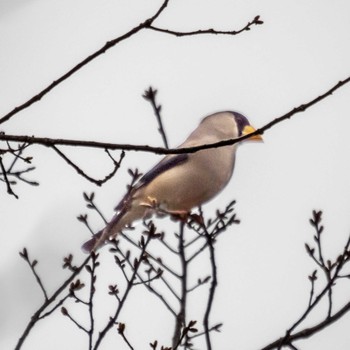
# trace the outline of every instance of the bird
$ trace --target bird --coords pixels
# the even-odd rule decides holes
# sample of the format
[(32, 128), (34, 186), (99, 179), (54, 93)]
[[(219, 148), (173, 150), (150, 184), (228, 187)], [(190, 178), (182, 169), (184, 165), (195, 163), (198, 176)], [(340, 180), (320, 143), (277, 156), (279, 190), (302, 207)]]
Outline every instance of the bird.
[[(239, 145), (246, 141), (262, 141), (262, 136), (256, 132), (254, 135), (232, 145), (205, 149), (192, 153), (170, 154), (166, 156), (149, 171), (142, 176), (134, 186), (122, 199), (115, 209), (116, 213), (103, 229), (98, 232), (82, 246), (83, 251), (88, 253), (96, 250), (115, 238), (121, 231), (129, 226), (135, 221), (145, 218), (156, 211), (173, 215), (182, 215), (189, 214), (193, 208), (200, 206), (209, 201), (222, 191), (230, 180), (234, 170), (236, 151)], [(233, 139), (250, 134), (256, 131), (245, 116), (237, 112), (229, 111), (224, 111), (209, 115), (202, 119), (198, 126), (178, 148), (184, 148), (210, 144), (225, 140)]]

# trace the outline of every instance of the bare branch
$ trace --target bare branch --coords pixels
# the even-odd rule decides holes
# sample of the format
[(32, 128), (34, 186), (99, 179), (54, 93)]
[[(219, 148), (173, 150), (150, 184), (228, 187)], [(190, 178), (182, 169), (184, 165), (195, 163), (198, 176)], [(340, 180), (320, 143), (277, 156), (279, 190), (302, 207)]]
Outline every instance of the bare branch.
[[(213, 304), (216, 288), (218, 284), (217, 275), (217, 269), (215, 252), (214, 243), (214, 235), (210, 234), (207, 229), (205, 225), (202, 225), (205, 231), (205, 235), (207, 242), (209, 250), (210, 257), (211, 271), (211, 283), (208, 297), (207, 304), (203, 320), (203, 323), (206, 341), (207, 347), (208, 350), (211, 350), (212, 348), (210, 336), (210, 332), (209, 319)], [(201, 216), (203, 217), (202, 211)], [(204, 223), (204, 218), (203, 221)]]
[(48, 306), (52, 304), (62, 292), (72, 281), (80, 272), (88, 262), (91, 259), (89, 255), (82, 263), (79, 267), (76, 267), (68, 279), (65, 280), (59, 288), (55, 291), (53, 295), (46, 300), (45, 301), (32, 316), (24, 331), (22, 335), (19, 339), (16, 345), (15, 350), (19, 350), (22, 346), (25, 340), (32, 329), (40, 319), (42, 313), (46, 310)]
[(113, 316), (110, 317), (105, 327), (100, 331), (97, 339), (94, 345), (93, 349), (96, 350), (100, 345), (103, 339), (116, 322), (121, 311), (123, 307), (132, 288), (133, 288), (135, 279), (137, 276), (138, 271), (142, 263), (144, 254), (145, 254), (147, 247), (151, 240), (154, 236), (154, 229), (150, 229), (147, 233), (147, 237), (142, 246), (142, 250), (141, 251), (138, 259), (136, 259), (133, 265), (132, 276), (128, 280), (126, 289), (123, 295), (120, 299), (119, 304)]
[[(322, 322), (313, 327), (306, 328), (289, 336), (289, 342), (293, 342), (297, 340), (304, 339), (308, 338), (322, 330), (333, 324), (348, 312), (350, 311), (350, 302), (345, 305), (337, 312), (330, 317), (326, 319)], [(280, 345), (284, 338), (284, 336), (261, 349), (262, 350), (269, 350), (276, 349)]]
[(234, 30), (230, 31), (221, 31), (212, 29), (200, 30), (193, 31), (189, 32), (183, 32), (170, 30), (166, 29), (162, 29), (158, 27), (152, 25), (147, 28), (149, 29), (160, 32), (173, 35), (179, 37), (186, 36), (190, 36), (204, 34), (226, 35), (236, 35), (241, 33), (245, 31), (249, 31), (253, 25), (261, 25), (264, 23), (261, 19), (260, 21), (260, 17), (258, 14), (252, 21), (247, 23), (242, 29), (235, 31)]
[(77, 172), (77, 173), (98, 186), (100, 186), (112, 178), (120, 167), (122, 161), (125, 155), (124, 151), (121, 153), (119, 161), (114, 160), (114, 158), (112, 157), (107, 149), (105, 151), (114, 164), (114, 169), (107, 175), (103, 179), (99, 180), (97, 180), (93, 178), (88, 175), (78, 166), (73, 162), (62, 152), (54, 145), (50, 148), (53, 148), (60, 157), (66, 161), (66, 163), (73, 167)]
[[(93, 210), (97, 212), (98, 214), (102, 219), (105, 225), (106, 224), (109, 223), (108, 222), (104, 215), (103, 215), (101, 211), (97, 206), (94, 201), (94, 197), (95, 195), (93, 191), (89, 196), (85, 191), (83, 194), (83, 196), (85, 200), (88, 204), (87, 205), (88, 208)], [(85, 219), (85, 217), (84, 217), (79, 221), (84, 221), (83, 218)], [(90, 229), (88, 225), (86, 226)]]
[(12, 189), (11, 186), (10, 182), (7, 176), (7, 172), (3, 164), (2, 158), (0, 155), (0, 166), (2, 173), (3, 177), (4, 175), (4, 180), (6, 184), (7, 188), (7, 193), (14, 196), (17, 200), (18, 199), (18, 195), (15, 194)]
[(143, 22), (126, 33), (114, 39), (109, 41), (102, 47), (76, 65), (67, 72), (60, 77), (54, 81), (40, 92), (27, 101), (20, 105), (15, 108), (7, 114), (3, 116), (0, 120), (0, 124), (1, 124), (8, 120), (13, 116), (19, 112), (27, 108), (36, 102), (37, 102), (53, 89), (72, 75), (96, 58), (105, 53), (105, 52), (119, 43), (129, 38), (137, 33), (141, 30), (150, 26), (153, 22), (163, 11), (167, 7), (169, 0), (165, 0), (163, 3), (153, 16), (150, 17)]
[(65, 307), (61, 307), (61, 313), (65, 316), (69, 318), (73, 323), (74, 324), (80, 329), (86, 333), (87, 333), (88, 335), (89, 331), (73, 318)]
[(48, 299), (48, 296), (45, 288), (42, 283), (41, 279), (37, 273), (35, 269), (36, 264), (37, 266), (38, 261), (34, 259), (35, 260), (31, 261), (30, 260), (27, 249), (25, 247), (22, 252), (19, 253), (22, 258), (27, 262), (38, 284), (44, 295), (45, 301), (49, 300)]
[(184, 339), (187, 344), (190, 337), (190, 333), (196, 333), (199, 331), (195, 328), (194, 327), (197, 321), (191, 320), (187, 326), (184, 324), (182, 328), (181, 334), (178, 340), (178, 341), (173, 348), (174, 350), (178, 349)]
[(188, 261), (186, 257), (184, 231), (185, 223), (181, 220), (179, 226), (178, 249), (179, 253), (178, 254), (181, 265), (181, 280), (180, 305), (180, 309), (176, 316), (175, 320), (176, 324), (172, 341), (173, 348), (176, 349), (180, 344), (182, 340), (186, 335), (183, 331), (181, 334), (181, 329), (185, 329), (186, 321), (187, 299), (188, 289), (187, 285), (188, 281)]
[(119, 144), (102, 142), (67, 139), (58, 139), (42, 137), (38, 137), (23, 135), (14, 135), (0, 134), (0, 140), (20, 142), (23, 142), (31, 144), (38, 144), (49, 147), (61, 145), (68, 146), (73, 146), (104, 149), (113, 150), (135, 151), (139, 151), (157, 154), (175, 154), (194, 153), (200, 150), (221, 147), (235, 144), (256, 135), (264, 133), (275, 125), (287, 119), (289, 119), (296, 114), (302, 112), (329, 96), (334, 92), (346, 84), (350, 82), (350, 76), (344, 80), (340, 81), (326, 92), (310, 101), (299, 106), (259, 128), (254, 132), (235, 139), (230, 139), (214, 143), (192, 147), (180, 148), (172, 148), (168, 149), (160, 147), (155, 147), (144, 145)]
[[(306, 309), (302, 314), (286, 332), (284, 336), (264, 347), (262, 350), (276, 349), (280, 349), (285, 346), (293, 347), (293, 341), (300, 339), (309, 337), (332, 324), (350, 310), (350, 303), (348, 303), (334, 314), (332, 316), (332, 294), (330, 291), (338, 279), (342, 277), (340, 273), (345, 265), (350, 261), (350, 254), (349, 250), (350, 244), (350, 235), (344, 247), (342, 254), (337, 258), (335, 263), (329, 263), (329, 271), (325, 271), (327, 282), (326, 284), (322, 289), (315, 297), (314, 284), (316, 280), (316, 270), (309, 277), (311, 284), (311, 288), (308, 305)], [(327, 315), (324, 319), (313, 327), (296, 332), (293, 331), (307, 318), (310, 313), (320, 302), (326, 294), (328, 294), (329, 304)], [(310, 220), (311, 225), (316, 229), (317, 235), (314, 237), (316, 242), (319, 247), (319, 258), (314, 258), (314, 253), (315, 249), (306, 244), (307, 253), (311, 256), (317, 265), (323, 270), (325, 269), (324, 258), (321, 247), (320, 235), (323, 230), (321, 223), (322, 211), (313, 211), (313, 216)]]
[(158, 130), (160, 133), (162, 137), (164, 145), (166, 149), (169, 149), (167, 138), (164, 127), (163, 126), (162, 119), (160, 113), (162, 107), (156, 103), (156, 99), (157, 89), (153, 90), (153, 88), (149, 86), (149, 89), (145, 91), (144, 95), (143, 96), (146, 100), (150, 102), (152, 106), (159, 125)]
[[(176, 317), (176, 313), (173, 309), (169, 303), (162, 294), (157, 291), (152, 285), (146, 283), (142, 284), (147, 288), (149, 292), (150, 292), (159, 298), (160, 300), (165, 306), (171, 314), (175, 317)], [(142, 278), (139, 274), (138, 277), (141, 281), (142, 279)]]
[[(179, 279), (181, 278), (181, 276), (168, 266), (165, 264), (164, 264), (162, 260), (154, 256), (148, 252), (148, 257), (154, 261), (165, 270), (169, 272), (174, 276)], [(121, 236), (127, 240), (129, 242), (136, 247), (138, 247), (138, 244), (125, 234), (121, 232)]]
[(60, 300), (53, 308), (49, 310), (45, 313), (40, 316), (39, 318), (40, 320), (44, 318), (49, 316), (50, 315), (61, 306), (62, 306), (65, 301), (70, 297), (70, 294), (68, 294)]
[(130, 350), (134, 350), (133, 346), (131, 344), (127, 338), (125, 334), (125, 330), (126, 326), (124, 323), (118, 322), (118, 332), (122, 337), (125, 342), (128, 346)]

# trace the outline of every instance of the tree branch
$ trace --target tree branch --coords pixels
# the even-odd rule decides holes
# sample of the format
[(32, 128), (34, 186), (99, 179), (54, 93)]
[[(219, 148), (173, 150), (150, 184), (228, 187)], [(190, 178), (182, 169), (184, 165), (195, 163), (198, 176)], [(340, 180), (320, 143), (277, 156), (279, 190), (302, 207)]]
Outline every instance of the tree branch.
[(212, 279), (208, 297), (207, 304), (204, 317), (203, 322), (207, 347), (208, 350), (212, 349), (210, 334), (209, 318), (213, 304), (215, 292), (218, 283), (217, 278), (217, 268), (216, 261), (214, 244), (214, 240), (212, 236), (206, 231), (206, 236), (208, 243), (209, 251), (210, 255), (211, 273)]
[(41, 280), (41, 279), (35, 269), (36, 264), (37, 266), (38, 261), (34, 259), (32, 262), (31, 262), (26, 248), (24, 248), (22, 252), (19, 253), (20, 255), (28, 264), (38, 284), (43, 293), (46, 302), (48, 299), (48, 295), (46, 290)]
[[(350, 302), (349, 302), (345, 305), (337, 312), (330, 317), (325, 319), (325, 320), (316, 325), (312, 327), (306, 328), (294, 334), (289, 336), (288, 340), (292, 342), (298, 340), (307, 338), (324, 329), (334, 323), (344, 315), (350, 310)], [(261, 349), (262, 350), (271, 350), (276, 348), (283, 342), (284, 338), (285, 337), (281, 337), (281, 338), (275, 341)]]
[(102, 47), (84, 59), (69, 70), (27, 101), (16, 107), (1, 118), (0, 119), (0, 124), (2, 124), (21, 111), (29, 107), (33, 104), (39, 101), (47, 94), (57, 86), (67, 79), (86, 65), (116, 45), (136, 34), (143, 29), (148, 29), (178, 36), (187, 36), (201, 34), (207, 34), (236, 35), (244, 31), (250, 30), (252, 25), (260, 25), (264, 22), (260, 20), (260, 16), (256, 16), (254, 19), (241, 29), (236, 31), (217, 31), (213, 29), (200, 30), (189, 32), (180, 32), (159, 28), (151, 25), (157, 19), (167, 6), (170, 0), (164, 0), (163, 4), (159, 8), (154, 15), (144, 21), (124, 34), (116, 38), (106, 42)]
[(179, 299), (180, 307), (179, 311), (175, 318), (175, 323), (176, 321), (172, 342), (173, 348), (175, 349), (177, 343), (178, 345), (181, 343), (182, 337), (181, 329), (185, 327), (186, 323), (187, 299), (188, 290), (187, 286), (188, 280), (188, 262), (186, 257), (184, 231), (185, 223), (182, 221), (180, 221), (179, 228), (178, 245), (178, 249), (179, 253), (178, 254), (181, 265), (181, 294)]
[(264, 23), (261, 19), (260, 21), (260, 16), (258, 15), (251, 21), (247, 23), (244, 27), (239, 30), (235, 31), (234, 30), (230, 31), (221, 31), (212, 29), (212, 28), (204, 30), (199, 30), (188, 32), (173, 31), (173, 30), (164, 29), (150, 25), (148, 28), (149, 29), (160, 32), (172, 35), (179, 37), (197, 35), (205, 34), (226, 35), (236, 35), (241, 33), (245, 31), (249, 31), (253, 25), (261, 25)]
[(32, 105), (33, 104), (38, 101), (53, 89), (72, 75), (96, 58), (105, 53), (105, 52), (119, 43), (129, 38), (141, 30), (150, 26), (153, 22), (163, 11), (167, 7), (169, 0), (165, 0), (155, 14), (147, 19), (143, 22), (126, 33), (112, 40), (108, 41), (105, 45), (95, 52), (87, 57), (72, 68), (70, 70), (54, 81), (35, 96), (15, 108), (0, 119), (0, 124), (4, 123), (16, 114)]
[(9, 181), (6, 170), (3, 163), (2, 158), (0, 155), (0, 168), (2, 172), (3, 177), (7, 187), (7, 193), (14, 196), (17, 200), (18, 199), (18, 195), (12, 190), (10, 181)]
[(194, 153), (200, 150), (221, 147), (235, 144), (245, 140), (255, 135), (262, 134), (275, 125), (287, 119), (289, 119), (296, 114), (302, 112), (329, 96), (334, 92), (346, 84), (350, 82), (350, 76), (342, 81), (340, 81), (326, 92), (310, 101), (299, 106), (293, 109), (280, 117), (276, 118), (254, 132), (235, 139), (230, 139), (214, 143), (197, 146), (178, 149), (179, 148), (172, 148), (168, 149), (161, 147), (154, 147), (146, 145), (117, 144), (113, 143), (90, 141), (67, 139), (59, 139), (21, 135), (14, 135), (0, 134), (0, 140), (8, 141), (23, 142), (31, 144), (38, 144), (49, 147), (61, 145), (68, 146), (73, 146), (93, 148), (113, 150), (136, 151), (146, 152), (163, 155), (168, 154), (175, 154)]
[(65, 281), (63, 283), (56, 291), (53, 295), (46, 300), (32, 316), (22, 335), (19, 339), (16, 345), (15, 350), (20, 350), (25, 340), (32, 328), (33, 328), (40, 318), (41, 314), (48, 306), (52, 304), (61, 293), (73, 280), (80, 272), (88, 262), (91, 259), (90, 254), (83, 262), (79, 267), (76, 267), (70, 277)]
[(72, 161), (62, 152), (54, 145), (52, 147), (61, 158), (66, 161), (66, 163), (75, 169), (77, 173), (98, 186), (100, 186), (112, 178), (120, 167), (122, 161), (125, 155), (124, 151), (121, 153), (119, 161), (117, 161), (112, 157), (107, 149), (105, 150), (109, 157), (112, 161), (114, 165), (114, 169), (107, 175), (102, 179), (98, 180), (95, 179), (86, 174), (83, 170)]
[[(333, 270), (333, 276), (326, 274), (327, 282), (317, 296), (313, 298), (314, 292), (314, 281), (317, 279), (315, 271), (309, 278), (312, 283), (312, 287), (307, 308), (302, 314), (286, 332), (284, 336), (264, 347), (262, 350), (278, 349), (278, 350), (285, 346), (292, 346), (293, 341), (304, 338), (306, 338), (318, 332), (331, 324), (341, 317), (350, 310), (350, 302), (333, 315), (331, 315), (329, 310), (324, 320), (313, 327), (304, 329), (304, 330), (293, 333), (294, 330), (307, 318), (310, 313), (319, 303), (335, 284), (340, 277), (340, 273), (345, 265), (350, 261), (350, 254), (349, 250), (350, 244), (350, 235), (344, 246), (342, 254), (338, 256), (335, 263), (330, 263), (330, 269)], [(310, 221), (311, 225), (319, 232), (323, 231), (321, 221), (322, 211), (313, 211), (313, 217)], [(309, 247), (306, 243), (307, 252), (312, 258), (314, 255), (314, 248)], [(332, 305), (332, 294), (330, 297), (330, 305)], [(317, 258), (315, 262), (319, 265)], [(319, 236), (313, 236), (316, 237), (316, 242)], [(321, 244), (321, 242), (317, 242), (317, 244)]]
[(156, 100), (156, 98), (157, 90), (152, 88), (153, 87), (149, 87), (149, 89), (145, 91), (144, 95), (143, 96), (146, 100), (150, 102), (153, 108), (158, 124), (158, 131), (160, 132), (165, 148), (169, 149), (167, 138), (164, 127), (163, 126), (162, 119), (160, 113), (162, 107), (161, 105), (157, 105)]

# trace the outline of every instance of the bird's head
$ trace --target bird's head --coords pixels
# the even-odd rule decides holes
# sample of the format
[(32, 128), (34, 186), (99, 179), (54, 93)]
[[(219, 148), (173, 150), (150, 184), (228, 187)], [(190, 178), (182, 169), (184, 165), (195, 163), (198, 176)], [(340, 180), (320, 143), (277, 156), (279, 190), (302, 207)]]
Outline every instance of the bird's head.
[[(230, 111), (225, 111), (212, 114), (204, 118), (198, 126), (181, 146), (182, 147), (186, 147), (213, 143), (238, 138), (256, 132), (256, 129), (251, 125), (246, 117), (239, 113)], [(262, 136), (257, 133), (247, 138), (243, 141), (262, 141)]]
[[(235, 123), (237, 130), (238, 137), (239, 137), (251, 134), (255, 132), (256, 132), (256, 130), (250, 123), (246, 117), (241, 114), (237, 112), (232, 112)], [(263, 142), (263, 137), (259, 134), (255, 134), (250, 137), (247, 138), (246, 141), (254, 141)]]

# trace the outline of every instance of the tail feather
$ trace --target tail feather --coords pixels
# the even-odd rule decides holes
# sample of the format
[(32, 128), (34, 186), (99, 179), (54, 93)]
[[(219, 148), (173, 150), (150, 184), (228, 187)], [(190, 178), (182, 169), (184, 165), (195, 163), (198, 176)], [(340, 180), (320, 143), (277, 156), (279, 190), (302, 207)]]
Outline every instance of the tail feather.
[(88, 241), (83, 244), (82, 249), (84, 252), (89, 253), (98, 249), (108, 242), (111, 239), (116, 237), (121, 231), (126, 226), (130, 224), (134, 221), (139, 219), (143, 217), (147, 208), (140, 206), (134, 206), (130, 207), (125, 205), (124, 208), (113, 216), (112, 220), (108, 223), (106, 227), (97, 233)]
[(97, 242), (100, 238), (102, 235), (103, 230), (100, 230), (98, 233), (94, 234), (92, 238), (84, 243), (81, 248), (83, 251), (83, 252), (88, 254), (92, 252), (93, 251), (95, 246)]

